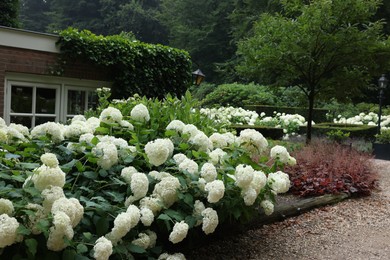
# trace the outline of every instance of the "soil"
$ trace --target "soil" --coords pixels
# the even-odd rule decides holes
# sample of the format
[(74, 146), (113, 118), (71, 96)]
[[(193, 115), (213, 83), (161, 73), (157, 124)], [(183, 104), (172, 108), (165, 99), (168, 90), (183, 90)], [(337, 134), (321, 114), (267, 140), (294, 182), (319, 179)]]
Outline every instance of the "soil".
[(264, 259), (277, 260), (302, 259), (306, 260), (323, 259), (341, 259), (345, 260), (374, 259), (386, 260), (390, 259), (390, 161), (378, 160), (373, 160), (373, 164), (379, 176), (379, 188), (367, 197), (347, 199), (335, 204), (320, 207), (282, 221), (264, 225), (255, 225), (250, 229), (244, 232), (228, 235), (212, 240), (196, 249), (185, 253), (187, 260), (196, 259)]

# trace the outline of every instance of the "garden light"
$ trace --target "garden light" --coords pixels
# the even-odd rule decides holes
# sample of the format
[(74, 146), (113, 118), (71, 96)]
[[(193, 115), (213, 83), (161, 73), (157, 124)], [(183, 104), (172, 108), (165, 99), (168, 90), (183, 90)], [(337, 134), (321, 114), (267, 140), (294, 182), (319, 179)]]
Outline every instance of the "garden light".
[(384, 90), (387, 86), (388, 81), (384, 74), (382, 74), (378, 81), (379, 89), (379, 105), (378, 122), (378, 134), (380, 134), (381, 130), (381, 122), (382, 106), (382, 102), (384, 98)]
[(205, 77), (205, 76), (200, 69), (195, 70), (197, 71), (192, 72), (194, 83), (195, 85), (199, 86)]

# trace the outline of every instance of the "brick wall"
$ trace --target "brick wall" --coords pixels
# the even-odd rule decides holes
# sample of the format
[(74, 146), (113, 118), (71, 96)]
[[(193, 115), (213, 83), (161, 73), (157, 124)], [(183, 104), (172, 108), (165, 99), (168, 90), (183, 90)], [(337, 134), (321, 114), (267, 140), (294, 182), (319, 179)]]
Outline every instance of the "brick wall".
[[(0, 117), (3, 117), (4, 113), (4, 92), (5, 74), (8, 72), (13, 72), (40, 75), (49, 75), (50, 68), (55, 65), (58, 54), (31, 50), (0, 46)], [(89, 64), (78, 61), (76, 61), (66, 67), (63, 76), (70, 78), (95, 80), (110, 81), (108, 71)]]

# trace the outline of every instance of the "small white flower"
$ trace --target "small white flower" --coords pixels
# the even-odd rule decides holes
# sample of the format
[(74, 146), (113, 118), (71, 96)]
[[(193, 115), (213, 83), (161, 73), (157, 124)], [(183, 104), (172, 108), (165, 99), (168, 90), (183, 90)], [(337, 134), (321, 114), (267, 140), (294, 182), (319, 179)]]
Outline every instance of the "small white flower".
[(14, 211), (14, 207), (13, 206), (12, 201), (11, 201), (7, 199), (0, 198), (0, 215), (4, 214), (8, 214), (6, 215), (10, 216), (12, 215)]
[(17, 230), (19, 226), (18, 222), (15, 218), (11, 217), (6, 214), (0, 214), (0, 249), (5, 248), (3, 247), (9, 246), (16, 242), (17, 238)]
[(219, 180), (215, 180), (211, 182), (210, 182), (205, 185), (205, 191), (208, 192), (208, 196), (207, 198), (209, 203), (215, 203), (219, 201), (224, 196), (225, 188), (223, 181)]
[(41, 155), (40, 159), (42, 162), (42, 163), (51, 168), (56, 168), (59, 164), (58, 160), (55, 154), (51, 153), (46, 153), (42, 155)]
[(264, 211), (266, 215), (271, 215), (274, 211), (274, 204), (269, 200), (263, 200), (260, 204)]
[(202, 211), (201, 215), (203, 216), (202, 225), (202, 229), (206, 235), (207, 235), (214, 232), (219, 223), (218, 216), (217, 212), (214, 209), (210, 208), (206, 208), (206, 209)]
[(205, 179), (207, 182), (211, 182), (215, 180), (217, 176), (217, 171), (215, 167), (212, 163), (205, 163), (202, 167), (200, 173), (201, 173), (201, 177)]
[(155, 166), (159, 166), (165, 163), (168, 158), (172, 155), (173, 149), (173, 144), (171, 140), (169, 139), (156, 139), (156, 140), (148, 142), (145, 146), (145, 152), (149, 160), (149, 163)]
[(99, 118), (102, 122), (109, 123), (119, 123), (121, 122), (123, 117), (121, 112), (117, 109), (112, 107), (108, 107), (102, 111)]
[(94, 252), (93, 257), (97, 260), (108, 260), (111, 255), (113, 251), (112, 244), (112, 242), (103, 236), (96, 240), (94, 247)]

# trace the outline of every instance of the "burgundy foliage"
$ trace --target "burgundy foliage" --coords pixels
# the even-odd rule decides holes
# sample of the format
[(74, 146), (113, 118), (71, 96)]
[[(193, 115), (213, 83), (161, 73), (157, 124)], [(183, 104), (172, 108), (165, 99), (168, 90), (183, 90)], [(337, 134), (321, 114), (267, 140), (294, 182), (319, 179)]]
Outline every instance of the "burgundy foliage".
[(377, 180), (377, 176), (372, 167), (370, 161), (372, 156), (368, 154), (359, 152), (348, 146), (322, 141), (312, 141), (311, 145), (307, 146), (291, 154), (297, 159), (297, 165), (293, 166), (289, 166), (285, 168), (285, 172), (289, 174), (293, 186), (289, 189), (293, 194), (305, 197), (308, 196), (318, 196), (326, 194), (349, 193), (347, 194), (361, 196), (370, 195), (372, 189), (376, 188)]

